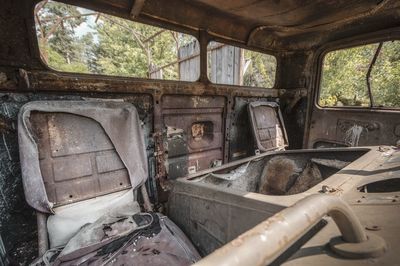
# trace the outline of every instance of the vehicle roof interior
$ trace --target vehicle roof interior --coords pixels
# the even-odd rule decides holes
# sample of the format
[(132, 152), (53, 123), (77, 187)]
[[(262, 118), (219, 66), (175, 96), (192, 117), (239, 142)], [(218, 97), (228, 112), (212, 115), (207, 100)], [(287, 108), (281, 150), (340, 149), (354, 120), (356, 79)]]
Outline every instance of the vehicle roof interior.
[(230, 1), (214, 0), (199, 0), (195, 1), (179, 0), (162, 1), (152, 0), (146, 0), (134, 1), (130, 0), (108, 1), (101, 0), (91, 1), (83, 1), (76, 0), (68, 2), (107, 13), (127, 17), (137, 14), (137, 20), (155, 24), (163, 24), (195, 34), (200, 29), (206, 30), (211, 36), (224, 38), (232, 41), (262, 49), (279, 50), (308, 50), (319, 46), (324, 43), (348, 37), (356, 34), (361, 34), (397, 26), (399, 13), (400, 2), (395, 0), (369, 0), (365, 1), (351, 0), (332, 1), (318, 0), (299, 1), (287, 0), (280, 1), (234, 0)]

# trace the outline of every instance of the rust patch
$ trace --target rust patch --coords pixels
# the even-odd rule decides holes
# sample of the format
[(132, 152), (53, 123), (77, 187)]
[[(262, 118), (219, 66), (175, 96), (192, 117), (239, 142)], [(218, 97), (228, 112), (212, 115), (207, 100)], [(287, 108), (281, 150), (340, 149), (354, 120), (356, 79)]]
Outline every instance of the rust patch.
[(155, 132), (153, 135), (154, 140), (155, 150), (154, 156), (156, 160), (156, 173), (155, 177), (158, 181), (162, 189), (165, 191), (169, 190), (169, 186), (166, 177), (167, 176), (166, 172), (166, 168), (164, 164), (166, 161), (164, 149), (163, 137), (163, 133), (159, 131), (160, 132)]
[(49, 201), (58, 205), (63, 205), (127, 189), (131, 187), (128, 173), (126, 169), (109, 138), (101, 127), (99, 123), (86, 117), (63, 113), (52, 113), (32, 112), (30, 120), (34, 134), (38, 147), (40, 163), (40, 168)]
[(205, 125), (204, 123), (194, 123), (191, 128), (192, 136), (195, 141), (198, 141), (202, 139), (204, 135)]

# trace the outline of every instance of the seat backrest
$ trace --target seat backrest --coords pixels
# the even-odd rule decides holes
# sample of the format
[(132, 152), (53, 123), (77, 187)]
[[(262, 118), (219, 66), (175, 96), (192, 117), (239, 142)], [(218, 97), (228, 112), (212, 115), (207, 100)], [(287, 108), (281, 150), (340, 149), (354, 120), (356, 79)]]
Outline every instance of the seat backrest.
[(25, 196), (29, 204), (38, 211), (52, 213), (47, 220), (47, 229), (50, 247), (65, 245), (85, 224), (92, 223), (104, 215), (116, 212), (132, 214), (141, 211), (132, 192), (147, 179), (147, 158), (145, 149), (144, 136), (136, 109), (130, 104), (119, 102), (53, 101), (51, 102), (31, 102), (25, 105), (21, 109), (18, 122), (21, 165)]
[(49, 201), (54, 203), (54, 207), (88, 199), (122, 190), (129, 189), (131, 186), (127, 170), (116, 151), (114, 146), (107, 135), (104, 130), (98, 122), (92, 119), (74, 114), (62, 113), (58, 113), (32, 112), (30, 118), (33, 134), (38, 147), (40, 168), (44, 184)]
[(258, 150), (263, 151), (275, 150), (279, 150), (283, 149), (288, 146), (288, 141), (284, 124), (280, 110), (278, 104), (274, 102), (255, 101), (248, 104), (248, 110), (252, 131)]
[(28, 103), (21, 108), (18, 121), (18, 130), (22, 173), (25, 196), (27, 201), (32, 207), (41, 212), (54, 213), (54, 207), (66, 205), (124, 190), (135, 189), (146, 181), (148, 174), (144, 135), (138, 114), (134, 106), (126, 102), (104, 101), (39, 101)]

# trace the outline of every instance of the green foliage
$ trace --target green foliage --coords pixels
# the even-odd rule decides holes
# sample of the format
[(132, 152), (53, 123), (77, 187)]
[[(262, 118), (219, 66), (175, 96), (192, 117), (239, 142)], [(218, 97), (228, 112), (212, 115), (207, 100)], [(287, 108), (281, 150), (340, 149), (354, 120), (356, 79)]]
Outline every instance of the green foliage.
[[(324, 60), (321, 84), (319, 103), (322, 106), (356, 106), (369, 107), (371, 104), (368, 92), (367, 81), (367, 73), (370, 65), (379, 44), (370, 44), (362, 46), (330, 52), (325, 56)], [(385, 42), (372, 69), (370, 78), (371, 88), (374, 106), (387, 107), (400, 107), (400, 41), (394, 41), (392, 42)]]
[(273, 87), (275, 82), (276, 68), (276, 58), (273, 56), (252, 51), (246, 49), (244, 53), (245, 60), (250, 63), (244, 74), (243, 81), (243, 85), (247, 86), (262, 87), (269, 88)]
[[(194, 40), (192, 36), (177, 33), (103, 14), (93, 13), (88, 16), (86, 10), (69, 5), (48, 1), (45, 5), (36, 10), (38, 16), (37, 27), (37, 33), (43, 58), (49, 66), (57, 70), (70, 72), (141, 77), (145, 78), (160, 75), (158, 70), (169, 63), (177, 61), (178, 48)], [(163, 69), (162, 79), (179, 79), (178, 64), (172, 64)], [(80, 36), (76, 33), (77, 28), (83, 25), (91, 28), (93, 33), (89, 32)]]
[(141, 48), (132, 33), (126, 29), (124, 29), (108, 20), (102, 19), (96, 26), (98, 37), (98, 43), (93, 45), (96, 47), (97, 57), (97, 63), (101, 74), (127, 76), (146, 77), (148, 70), (148, 64), (145, 51)]
[[(56, 52), (64, 58), (66, 63), (68, 64), (81, 61), (82, 56), (80, 52), (83, 45), (75, 35), (75, 29), (81, 24), (86, 21), (85, 17), (80, 16), (81, 14), (78, 9), (79, 8), (73, 6), (55, 2), (49, 2), (44, 5), (42, 9), (37, 12), (41, 22), (40, 24), (41, 28), (38, 35), (40, 44), (44, 47), (51, 49)], [(69, 19), (60, 19), (65, 17)]]
[[(98, 24), (96, 24), (96, 29), (98, 37), (98, 43), (94, 43), (96, 54), (98, 71), (102, 74), (123, 76), (150, 77), (150, 72), (158, 69), (161, 67), (177, 60), (177, 47), (183, 43), (182, 35), (169, 31), (164, 31), (157, 35), (160, 31), (160, 29), (150, 26), (132, 22), (113, 17), (103, 16)], [(177, 65), (171, 65), (170, 69), (165, 69), (163, 76), (164, 79), (178, 79)]]
[(88, 72), (88, 68), (87, 67), (84, 63), (78, 62), (72, 62), (68, 64), (65, 62), (65, 58), (51, 47), (47, 47), (48, 55), (48, 64), (56, 70), (68, 72), (86, 73)]
[(374, 101), (375, 106), (390, 107), (400, 107), (400, 41), (391, 41), (383, 43), (382, 49), (378, 57), (374, 67), (371, 73), (371, 89)]

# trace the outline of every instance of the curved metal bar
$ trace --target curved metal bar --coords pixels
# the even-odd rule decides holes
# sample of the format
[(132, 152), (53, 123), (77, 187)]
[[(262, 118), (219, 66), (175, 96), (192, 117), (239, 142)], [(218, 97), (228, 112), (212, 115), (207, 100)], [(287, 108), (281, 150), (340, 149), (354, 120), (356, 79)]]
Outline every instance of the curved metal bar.
[(335, 196), (320, 194), (310, 196), (301, 200), (294, 205), (285, 209), (259, 224), (230, 242), (195, 264), (196, 266), (211, 265), (227, 265), (231, 266), (240, 265), (265, 265), (272, 262), (300, 238), (326, 215), (330, 215), (337, 225), (345, 241), (352, 243), (359, 243), (367, 241), (367, 236), (360, 222), (347, 203)]

